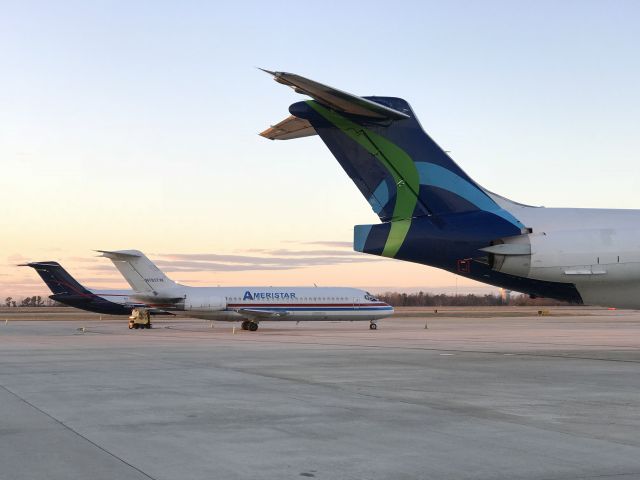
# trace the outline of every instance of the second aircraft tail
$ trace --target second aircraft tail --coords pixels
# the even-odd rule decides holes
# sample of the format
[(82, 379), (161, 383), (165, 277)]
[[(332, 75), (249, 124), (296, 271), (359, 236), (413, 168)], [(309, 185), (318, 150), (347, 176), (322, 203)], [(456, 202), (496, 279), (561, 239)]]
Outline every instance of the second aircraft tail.
[(19, 266), (29, 266), (36, 270), (36, 271), (54, 295), (71, 295), (80, 296), (93, 295), (61, 266), (58, 262), (52, 261), (43, 261), (41, 262), (31, 262)]
[(176, 286), (176, 283), (170, 279), (152, 262), (141, 252), (137, 250), (108, 251), (98, 250), (105, 257), (110, 259), (134, 291), (138, 292), (149, 293)]

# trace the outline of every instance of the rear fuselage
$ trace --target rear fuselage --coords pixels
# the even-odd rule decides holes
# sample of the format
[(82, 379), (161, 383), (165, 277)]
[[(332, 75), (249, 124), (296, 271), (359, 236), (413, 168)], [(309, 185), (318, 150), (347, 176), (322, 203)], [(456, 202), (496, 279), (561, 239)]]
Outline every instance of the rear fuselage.
[(509, 206), (509, 210), (532, 231), (527, 234), (503, 239), (504, 244), (520, 246), (520, 255), (489, 255), (489, 261), (492, 272), (522, 277), (536, 281), (574, 285), (581, 302), (621, 308), (640, 308), (640, 210), (546, 208), (518, 207)]
[[(549, 297), (579, 304), (583, 303), (623, 308), (640, 308), (640, 227), (640, 210), (579, 209), (531, 207), (513, 204), (504, 206), (526, 226), (526, 232), (515, 235), (498, 235), (495, 228), (485, 231), (474, 214), (461, 214), (441, 217), (442, 222), (437, 224), (427, 216), (412, 219), (408, 236), (394, 258), (425, 264), (444, 269), (453, 273), (510, 290), (525, 292), (535, 296)], [(370, 239), (362, 251), (375, 254), (383, 248)]]

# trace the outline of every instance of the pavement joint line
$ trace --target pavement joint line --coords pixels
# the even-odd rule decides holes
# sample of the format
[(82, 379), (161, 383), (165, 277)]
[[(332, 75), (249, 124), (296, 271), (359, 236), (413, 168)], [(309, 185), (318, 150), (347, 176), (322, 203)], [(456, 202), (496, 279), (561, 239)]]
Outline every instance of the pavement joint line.
[[(283, 341), (274, 340), (270, 337), (269, 339), (270, 343), (325, 346), (361, 348), (382, 349), (398, 349), (424, 351), (432, 351), (437, 352), (441, 351), (450, 352), (503, 355), (502, 351), (483, 350), (441, 349), (413, 346), (390, 346), (359, 344), (344, 344), (313, 342)], [(545, 358), (558, 358), (570, 360), (583, 360), (602, 361), (626, 363), (640, 363), (640, 361), (632, 360), (599, 358), (561, 354), (536, 354), (530, 353), (508, 352), (515, 356), (521, 356)], [(257, 338), (249, 338), (242, 337), (238, 338), (230, 338), (230, 341), (242, 342), (263, 343), (264, 340)], [(186, 338), (186, 337), (175, 335), (146, 335), (164, 338)], [(622, 348), (626, 351), (632, 350), (639, 350), (635, 347), (621, 347), (612, 346), (618, 348)], [(94, 332), (93, 333), (104, 335), (115, 335), (110, 332)], [(186, 330), (181, 330), (191, 333), (202, 333), (198, 331)], [(199, 340), (209, 340), (210, 338), (195, 337)], [(541, 342), (540, 345), (550, 345)], [(170, 330), (181, 331), (174, 328)], [(328, 338), (336, 338), (334, 335)], [(556, 344), (549, 344), (555, 346), (560, 346)]]
[[(605, 479), (609, 478), (622, 477), (627, 477), (632, 476), (633, 478), (637, 478), (640, 476), (640, 472), (628, 472), (626, 473), (620, 473), (602, 474), (586, 475), (581, 475), (577, 477), (572, 477), (576, 480), (595, 479), (603, 478)], [(571, 480), (567, 477), (564, 476), (560, 477), (547, 477), (540, 480)]]
[[(567, 347), (577, 346), (582, 347), (586, 346), (590, 347), (609, 348), (615, 348), (631, 350), (640, 350), (637, 346), (629, 345), (612, 345), (590, 344), (563, 343), (543, 342), (511, 341), (510, 339), (509, 343), (514, 344), (547, 346), (549, 345)], [(169, 326), (163, 327), (168, 330), (179, 331), (194, 333), (203, 333), (202, 331), (198, 330)], [(488, 343), (496, 343), (491, 341), (478, 338), (461, 338), (460, 340), (477, 343), (487, 344)], [(450, 341), (450, 340), (439, 338), (424, 338), (425, 341), (442, 343)], [(336, 335), (325, 335), (319, 334), (314, 337), (323, 338), (336, 338)], [(401, 337), (387, 337), (387, 339), (398, 340), (407, 340)], [(108, 332), (93, 332), (95, 333), (108, 334)], [(260, 332), (264, 336), (265, 332)], [(273, 335), (270, 331), (268, 335)]]
[(4, 385), (0, 385), (1, 388), (25, 404), (44, 415), (74, 434), (108, 455), (112, 457), (148, 478), (152, 480), (158, 480), (149, 474), (98, 444), (52, 415), (38, 407), (8, 388)]
[[(416, 407), (437, 410), (443, 410), (454, 415), (461, 415), (460, 408), (465, 409), (465, 414), (488, 421), (515, 424), (528, 428), (545, 431), (551, 431), (561, 435), (586, 438), (600, 442), (612, 443), (628, 447), (638, 448), (636, 444), (590, 435), (586, 436), (549, 424), (543, 426), (531, 423), (526, 418), (516, 414), (504, 413), (487, 416), (491, 411), (483, 407), (472, 407), (468, 405), (452, 404), (445, 406), (439, 400), (432, 400), (428, 402), (419, 402), (411, 400), (388, 397), (375, 393), (369, 392), (357, 391), (346, 389), (342, 386), (329, 383), (308, 380), (270, 373), (259, 373), (245, 368), (223, 367), (216, 367), (246, 374), (276, 379), (282, 381), (305, 384), (311, 386), (329, 388), (345, 394), (358, 396), (408, 405)], [(468, 409), (473, 409), (475, 413), (470, 413)], [(449, 433), (450, 436), (458, 436), (453, 433)], [(482, 411), (484, 415), (477, 414)], [(582, 476), (576, 478), (589, 478)], [(518, 450), (514, 446), (512, 449)]]
[[(347, 389), (342, 386), (321, 381), (315, 381), (272, 373), (260, 372), (244, 367), (235, 367), (228, 365), (214, 365), (213, 368), (238, 373), (245, 375), (263, 377), (291, 383), (299, 383), (318, 388), (327, 388), (344, 394), (394, 402), (421, 408), (425, 408), (437, 410), (444, 410), (455, 415), (460, 415), (459, 409), (464, 408), (468, 416), (470, 405), (457, 405), (443, 406), (440, 401), (419, 402), (391, 397), (386, 397), (377, 393), (358, 391)], [(499, 422), (504, 422), (538, 430), (549, 431), (573, 437), (578, 436), (592, 440), (617, 444), (629, 447), (638, 447), (635, 443), (623, 442), (597, 436), (584, 436), (549, 424), (542, 426), (533, 424), (524, 417), (514, 414), (497, 414), (487, 418), (489, 411), (482, 407), (478, 407), (473, 410), (483, 411), (484, 415), (480, 416), (476, 413), (470, 414), (476, 418)], [(162, 363), (187, 367), (212, 368), (212, 365), (203, 365), (198, 362), (170, 359), (161, 359)], [(147, 357), (147, 354), (140, 354), (141, 357)], [(576, 478), (590, 478), (582, 476)]]
[[(639, 346), (629, 345), (613, 345), (591, 344), (563, 343), (509, 340), (509, 344), (545, 346), (551, 345), (553, 346), (570, 347), (574, 346), (583, 347), (615, 348), (629, 350), (640, 350)], [(164, 329), (179, 332), (202, 334), (210, 334), (209, 329), (193, 329), (176, 326), (165, 326)], [(485, 344), (494, 342), (477, 338), (461, 338), (461, 340), (469, 342)], [(424, 338), (423, 340), (429, 342), (437, 342), (439, 343), (452, 341), (451, 340), (440, 338)], [(94, 331), (87, 329), (87, 333), (92, 333), (100, 335), (116, 335), (121, 333)], [(279, 333), (264, 331), (259, 333), (261, 339), (267, 336), (271, 337)], [(325, 335), (317, 333), (316, 338), (337, 338), (335, 334), (331, 334)], [(174, 335), (154, 335), (149, 333), (145, 333), (146, 336), (152, 336), (164, 338), (179, 337)], [(407, 340), (402, 337), (387, 337), (387, 339), (396, 340)], [(251, 341), (260, 341), (259, 339), (253, 338), (245, 338), (242, 340)], [(206, 340), (213, 337), (196, 337), (200, 340)], [(95, 327), (105, 327), (108, 325), (98, 325)], [(224, 334), (224, 331), (212, 333)], [(393, 345), (386, 348), (396, 348)], [(221, 337), (217, 334), (215, 338)]]

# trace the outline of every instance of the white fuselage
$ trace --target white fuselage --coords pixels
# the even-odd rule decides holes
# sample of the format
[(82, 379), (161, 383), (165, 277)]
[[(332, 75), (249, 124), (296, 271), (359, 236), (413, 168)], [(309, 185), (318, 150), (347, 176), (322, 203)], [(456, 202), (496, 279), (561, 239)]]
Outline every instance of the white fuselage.
[(183, 299), (173, 303), (155, 303), (145, 295), (130, 291), (94, 291), (95, 294), (115, 303), (144, 305), (150, 308), (167, 311), (178, 316), (226, 321), (236, 321), (249, 318), (255, 321), (320, 321), (324, 320), (347, 321), (373, 321), (393, 315), (393, 308), (364, 291), (355, 288), (327, 287), (194, 287), (178, 285), (158, 292), (164, 298)]
[(111, 290), (103, 289), (95, 289), (87, 288), (88, 291), (104, 299), (117, 304), (124, 305), (141, 306), (145, 306), (145, 303), (136, 301), (133, 297), (135, 293), (133, 290), (117, 289), (109, 289)]
[(513, 244), (529, 250), (529, 254), (506, 255), (497, 262), (495, 269), (505, 273), (540, 280), (574, 284), (585, 304), (589, 304), (622, 308), (640, 308), (640, 210), (547, 208), (522, 206), (509, 202), (503, 206), (516, 216), (525, 226), (531, 229), (530, 234), (502, 239), (508, 244)]

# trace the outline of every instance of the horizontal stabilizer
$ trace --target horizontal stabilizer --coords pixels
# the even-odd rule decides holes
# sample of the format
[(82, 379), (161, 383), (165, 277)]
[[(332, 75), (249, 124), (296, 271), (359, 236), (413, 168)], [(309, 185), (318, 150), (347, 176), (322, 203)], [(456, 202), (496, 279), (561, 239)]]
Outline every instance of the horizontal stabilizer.
[(40, 262), (33, 262), (21, 264), (17, 264), (16, 266), (28, 266), (33, 268), (42, 267), (58, 267), (61, 265), (57, 262), (53, 261), (44, 261)]
[(298, 117), (290, 116), (284, 120), (260, 133), (260, 135), (271, 140), (286, 140), (299, 138), (316, 135), (316, 131), (307, 120), (296, 118)]
[(295, 74), (284, 72), (274, 72), (263, 69), (267, 73), (273, 75), (275, 80), (280, 83), (291, 87), (298, 93), (308, 95), (321, 104), (339, 112), (375, 119), (386, 119), (397, 120), (409, 118), (407, 114), (364, 98), (337, 89), (317, 82)]
[(114, 251), (94, 250), (97, 252), (102, 254), (101, 256), (112, 259), (120, 259), (125, 260), (143, 256), (139, 252), (135, 251)]

